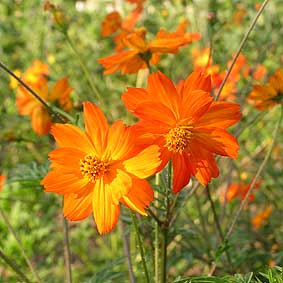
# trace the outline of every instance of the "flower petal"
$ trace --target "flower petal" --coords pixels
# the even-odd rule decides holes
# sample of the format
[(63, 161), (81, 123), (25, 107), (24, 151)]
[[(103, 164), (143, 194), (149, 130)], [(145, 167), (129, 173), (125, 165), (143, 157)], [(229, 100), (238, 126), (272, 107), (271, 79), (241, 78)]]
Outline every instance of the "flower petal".
[(104, 234), (111, 231), (117, 224), (120, 212), (120, 206), (113, 203), (111, 195), (111, 191), (109, 185), (104, 185), (102, 181), (98, 180), (95, 185), (94, 192), (93, 190), (92, 206), (94, 218), (96, 223), (99, 234)]
[(72, 147), (87, 153), (96, 153), (96, 152), (92, 144), (86, 134), (82, 132), (79, 128), (73, 125), (69, 124), (54, 124), (51, 128), (51, 133), (60, 147)]
[(192, 173), (192, 169), (191, 164), (188, 156), (185, 152), (185, 154), (175, 154), (172, 156), (173, 176), (173, 193), (177, 193), (189, 183)]
[(150, 99), (150, 98), (146, 90), (139, 88), (127, 88), (127, 91), (123, 93), (122, 97), (121, 97), (127, 109), (131, 112), (135, 110), (139, 103), (145, 102)]
[(42, 106), (37, 106), (32, 112), (31, 117), (32, 127), (35, 132), (40, 135), (43, 135), (48, 134), (49, 131), (51, 126), (51, 120), (48, 112), (47, 109)]
[(153, 145), (146, 148), (135, 156), (123, 162), (123, 164), (125, 167), (126, 171), (134, 175), (139, 178), (146, 178), (155, 173), (157, 169), (161, 162), (159, 158), (160, 154), (160, 150), (159, 146), (155, 145)]
[(78, 221), (84, 219), (89, 216), (92, 212), (92, 193), (89, 194), (83, 197), (78, 198), (76, 194), (68, 194), (64, 195), (64, 202), (63, 211), (64, 217), (71, 221)]
[(84, 111), (84, 115), (85, 127), (87, 135), (89, 136), (99, 156), (101, 156), (102, 152), (104, 151), (105, 141), (107, 134), (108, 130), (108, 126), (107, 121), (104, 115), (100, 109), (95, 105), (89, 102), (85, 102), (83, 103)]
[(153, 201), (154, 196), (153, 191), (151, 187), (148, 182), (142, 179), (134, 178), (133, 179), (133, 185), (127, 195), (122, 197), (122, 203), (129, 207), (131, 209), (143, 215), (147, 215), (146, 211), (145, 213), (145, 208), (149, 206), (150, 202)]

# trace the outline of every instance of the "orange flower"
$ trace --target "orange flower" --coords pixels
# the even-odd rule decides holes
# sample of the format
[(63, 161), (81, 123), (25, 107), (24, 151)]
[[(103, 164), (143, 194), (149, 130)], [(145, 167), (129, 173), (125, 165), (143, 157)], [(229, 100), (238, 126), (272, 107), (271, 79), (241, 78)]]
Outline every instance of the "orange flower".
[(49, 66), (46, 64), (45, 64), (38, 60), (35, 60), (32, 65), (32, 66), (27, 69), (24, 73), (22, 77), (22, 78), (28, 85), (32, 87), (34, 86), (38, 86), (46, 81), (49, 74)]
[(51, 166), (52, 170), (42, 181), (46, 192), (53, 192), (64, 195), (64, 205), (63, 212), (65, 217), (70, 220), (80, 220), (86, 218), (92, 213), (96, 222), (99, 233), (103, 234), (112, 230), (118, 221), (121, 203), (143, 215), (146, 215), (145, 209), (153, 199), (153, 192), (151, 186), (144, 179), (155, 173), (160, 163), (159, 154), (159, 147), (154, 145), (146, 148), (136, 147), (137, 138), (133, 128), (125, 126), (120, 120), (109, 127), (103, 113), (93, 104), (85, 101), (84, 109), (85, 133), (75, 126), (68, 124), (56, 124), (52, 127), (51, 132), (60, 147), (50, 153)]
[(4, 182), (6, 178), (6, 176), (2, 174), (1, 176), (0, 174), (0, 191), (1, 193), (2, 189)]
[[(249, 190), (251, 186), (252, 181), (247, 184), (246, 184), (242, 182), (238, 183), (234, 183), (230, 185), (227, 191), (226, 198), (228, 202), (235, 198), (239, 198), (242, 200), (244, 199)], [(254, 193), (252, 192), (249, 196), (248, 201), (250, 202), (254, 200)], [(262, 179), (255, 184), (254, 189), (258, 189), (261, 183), (262, 183)], [(222, 203), (224, 203), (225, 193), (225, 191), (223, 194)]]
[[(19, 86), (16, 98), (16, 105), (20, 114), (23, 115), (29, 115), (31, 119), (32, 127), (35, 132), (40, 135), (44, 135), (48, 133), (50, 129), (51, 125), (51, 118), (46, 108), (33, 96), (25, 89)], [(37, 82), (31, 86), (41, 98), (48, 102), (57, 103), (57, 101), (64, 110), (68, 110), (72, 107), (72, 103), (70, 99), (70, 94), (72, 90), (70, 86), (66, 77), (64, 77), (55, 83), (50, 93), (48, 87), (48, 81), (44, 79)]]
[[(10, 78), (10, 83), (9, 85), (11, 89), (16, 89), (18, 86), (18, 81), (13, 77)], [(22, 76), (21, 75), (21, 71), (18, 69), (17, 69), (12, 72), (18, 77)]]
[(254, 104), (257, 109), (262, 110), (266, 110), (271, 108), (278, 104), (283, 104), (283, 71), (279, 68), (270, 78), (268, 82), (268, 84), (262, 85), (257, 85), (253, 86), (253, 90), (249, 96), (249, 100)]
[(161, 29), (153, 40), (149, 42), (145, 41), (146, 30), (134, 31), (123, 39), (124, 44), (131, 50), (122, 51), (104, 58), (99, 59), (98, 62), (106, 69), (103, 74), (111, 74), (120, 70), (122, 74), (129, 74), (139, 72), (137, 71), (148, 67), (147, 64), (154, 65), (159, 62), (159, 55), (165, 53), (177, 53), (179, 48), (201, 38), (199, 33), (185, 33), (181, 28), (174, 32), (167, 32)]
[(259, 64), (259, 66), (258, 64), (253, 72), (253, 78), (256, 80), (264, 79), (262, 78), (265, 76), (267, 71), (265, 67), (264, 66)]
[(122, 24), (122, 20), (120, 15), (119, 12), (115, 11), (114, 11), (110, 13), (104, 18), (104, 19), (102, 23), (102, 31), (101, 33), (103, 37), (109, 36), (111, 34), (115, 32), (119, 29), (120, 29)]
[(162, 162), (159, 169), (162, 169), (171, 158), (174, 172), (173, 183), (173, 192), (178, 193), (189, 181), (191, 176), (195, 176), (204, 186), (210, 181), (212, 177), (217, 177), (219, 173), (214, 157), (215, 154), (236, 158), (239, 147), (235, 138), (226, 131), (227, 127), (233, 125), (240, 119), (241, 115), (239, 111), (240, 107), (238, 104), (227, 102), (214, 102), (212, 97), (209, 93), (211, 90), (211, 80), (209, 75), (198, 72), (194, 72), (184, 81), (182, 81), (175, 87), (171, 80), (160, 72), (154, 73), (149, 76), (147, 89), (134, 88), (130, 88), (123, 94), (122, 99), (130, 112), (141, 120), (134, 126), (144, 137), (143, 143), (156, 144), (160, 146), (161, 150), (161, 158)]
[(263, 224), (269, 217), (272, 210), (272, 207), (270, 206), (268, 206), (265, 210), (256, 215), (252, 220), (252, 224), (254, 228), (255, 229), (256, 229), (260, 228)]

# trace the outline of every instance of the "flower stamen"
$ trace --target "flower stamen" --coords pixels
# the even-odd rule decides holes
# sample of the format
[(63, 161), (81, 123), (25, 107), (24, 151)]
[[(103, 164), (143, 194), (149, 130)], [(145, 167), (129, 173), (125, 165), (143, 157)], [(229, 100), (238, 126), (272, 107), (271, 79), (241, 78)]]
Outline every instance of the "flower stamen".
[(182, 153), (186, 148), (190, 142), (192, 134), (192, 126), (181, 125), (171, 129), (164, 139), (166, 139), (166, 143), (165, 145), (169, 151), (176, 153)]
[(98, 159), (92, 155), (87, 155), (84, 157), (85, 158), (80, 160), (80, 171), (83, 176), (88, 178), (89, 180), (89, 182), (93, 183), (97, 180), (101, 178), (108, 170), (108, 164), (105, 162)]

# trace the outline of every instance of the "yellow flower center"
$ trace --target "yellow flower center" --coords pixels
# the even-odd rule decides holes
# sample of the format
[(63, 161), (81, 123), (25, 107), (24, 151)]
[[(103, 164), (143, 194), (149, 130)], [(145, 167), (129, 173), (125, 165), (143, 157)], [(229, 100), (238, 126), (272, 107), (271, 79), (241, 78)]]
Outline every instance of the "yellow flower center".
[(169, 131), (165, 138), (166, 140), (166, 145), (165, 145), (168, 149), (170, 151), (176, 153), (182, 153), (186, 148), (190, 142), (192, 134), (192, 126), (188, 126), (182, 125), (174, 128)]
[(108, 170), (108, 163), (102, 161), (91, 155), (87, 155), (84, 157), (85, 158), (80, 160), (80, 170), (83, 176), (88, 178), (90, 183), (91, 182), (94, 183), (97, 179), (101, 178)]

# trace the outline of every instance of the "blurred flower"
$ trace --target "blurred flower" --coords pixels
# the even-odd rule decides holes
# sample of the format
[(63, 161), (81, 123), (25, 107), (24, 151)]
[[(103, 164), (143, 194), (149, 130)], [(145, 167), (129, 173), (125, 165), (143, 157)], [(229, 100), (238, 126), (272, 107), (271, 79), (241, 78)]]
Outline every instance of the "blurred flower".
[[(33, 130), (40, 135), (44, 135), (48, 133), (50, 129), (51, 125), (51, 118), (49, 114), (47, 109), (32, 95), (23, 87), (19, 87), (17, 92), (16, 101), (16, 105), (20, 114), (23, 115), (29, 115), (31, 120)], [(48, 102), (57, 103), (65, 110), (70, 110), (72, 107), (72, 103), (70, 99), (70, 94), (72, 90), (70, 86), (66, 77), (64, 77), (55, 83), (51, 91), (49, 91), (48, 84), (48, 80), (40, 80), (34, 84), (29, 84), (32, 88), (44, 101)]]
[(141, 214), (146, 215), (145, 209), (153, 199), (153, 192), (151, 186), (144, 179), (155, 173), (160, 163), (158, 146), (142, 147), (136, 147), (137, 137), (132, 127), (126, 127), (121, 120), (108, 127), (105, 117), (99, 108), (89, 102), (84, 102), (84, 111), (85, 133), (75, 126), (68, 124), (55, 124), (51, 131), (60, 148), (53, 151), (49, 154), (51, 162), (51, 170), (41, 183), (45, 188), (45, 192), (53, 192), (64, 195), (64, 205), (63, 212), (65, 217), (70, 220), (81, 220), (87, 217), (92, 213), (96, 222), (99, 233), (103, 234), (112, 230), (117, 223), (120, 211), (120, 202)]
[(201, 184), (205, 185), (210, 181), (212, 177), (217, 177), (219, 173), (217, 165), (214, 158), (214, 154), (236, 158), (239, 147), (236, 140), (226, 129), (240, 120), (241, 116), (240, 111), (240, 105), (228, 102), (214, 102), (212, 97), (209, 93), (211, 90), (211, 80), (210, 76), (204, 73), (194, 72), (184, 81), (180, 81), (175, 87), (171, 80), (160, 72), (153, 73), (149, 76), (147, 89), (135, 88), (130, 88), (123, 94), (122, 99), (128, 110), (141, 120), (134, 126), (143, 136), (143, 143), (156, 144), (160, 146), (161, 150), (161, 158), (162, 162), (159, 169), (163, 168), (169, 160), (172, 160), (174, 173), (173, 180), (173, 192), (177, 193), (188, 184), (191, 176), (195, 176)]
[(141, 11), (135, 10), (134, 9), (123, 21), (122, 19), (119, 13), (120, 12), (114, 11), (112, 12), (106, 16), (102, 23), (101, 33), (103, 37), (106, 37), (113, 34), (114, 33), (116, 33), (113, 39), (114, 42), (116, 46), (115, 49), (117, 52), (121, 51), (126, 47), (124, 43), (124, 38), (131, 33), (135, 31), (135, 25), (140, 18), (141, 14)]
[(49, 74), (49, 66), (46, 64), (38, 60), (35, 60), (32, 64), (23, 74), (21, 78), (22, 78), (22, 80), (30, 86), (32, 87), (37, 86), (39, 86), (47, 81), (47, 77)]
[(0, 176), (0, 193), (2, 191), (3, 185), (6, 178), (6, 176), (2, 174)]
[(256, 80), (260, 80), (264, 78), (267, 72), (266, 68), (262, 65), (260, 64), (258, 64), (253, 72), (253, 78)]
[(250, 94), (248, 98), (250, 102), (252, 102), (258, 110), (266, 110), (271, 108), (278, 104), (283, 104), (283, 71), (279, 68), (269, 79), (268, 83), (264, 85), (257, 85), (253, 86), (253, 90)]
[(268, 206), (265, 210), (256, 215), (252, 220), (252, 224), (254, 228), (255, 229), (256, 229), (260, 228), (263, 224), (269, 217), (272, 210), (272, 207), (270, 206)]
[(122, 24), (122, 20), (120, 15), (119, 12), (115, 11), (113, 11), (106, 16), (102, 23), (102, 31), (101, 33), (103, 37), (109, 36), (111, 34), (115, 32), (119, 29), (120, 29)]
[(192, 41), (199, 40), (201, 34), (197, 33), (184, 33), (184, 24), (182, 23), (175, 32), (167, 32), (162, 29), (158, 32), (155, 38), (151, 41), (147, 42), (145, 38), (146, 32), (144, 29), (130, 33), (123, 40), (124, 44), (131, 50), (122, 51), (104, 58), (99, 59), (98, 62), (106, 69), (103, 74), (111, 74), (120, 70), (122, 74), (129, 74), (138, 72), (138, 70), (146, 68), (150, 65), (154, 65), (158, 63), (160, 54), (167, 53), (177, 53), (179, 48), (192, 42)]
[[(9, 85), (11, 89), (16, 89), (18, 86), (18, 81), (13, 77), (10, 78), (10, 83)], [(21, 75), (21, 71), (18, 69), (17, 69), (12, 72), (18, 77), (22, 76)]]
[(243, 21), (247, 14), (247, 11), (245, 7), (242, 3), (238, 3), (236, 9), (236, 10), (233, 15), (232, 20), (233, 24), (237, 25), (241, 25)]
[(69, 22), (69, 20), (66, 16), (62, 10), (59, 6), (54, 4), (50, 1), (49, 0), (45, 0), (44, 4), (43, 5), (43, 9), (52, 13), (54, 22), (62, 31), (66, 32), (68, 28)]
[[(245, 182), (234, 183), (229, 186), (227, 192), (223, 192), (221, 201), (222, 201), (223, 204), (225, 201), (225, 196), (226, 194), (226, 198), (227, 202), (228, 202), (235, 198), (239, 198), (239, 199), (243, 200), (248, 192), (251, 186), (252, 181), (251, 181), (247, 184), (243, 183)], [(248, 201), (250, 202), (254, 200), (254, 193), (252, 192), (249, 196)], [(254, 189), (258, 189), (262, 182), (262, 179), (255, 184)]]
[(133, 4), (136, 4), (136, 6), (135, 10), (140, 11), (143, 9), (143, 5), (145, 1), (146, 0), (126, 0), (129, 2)]

